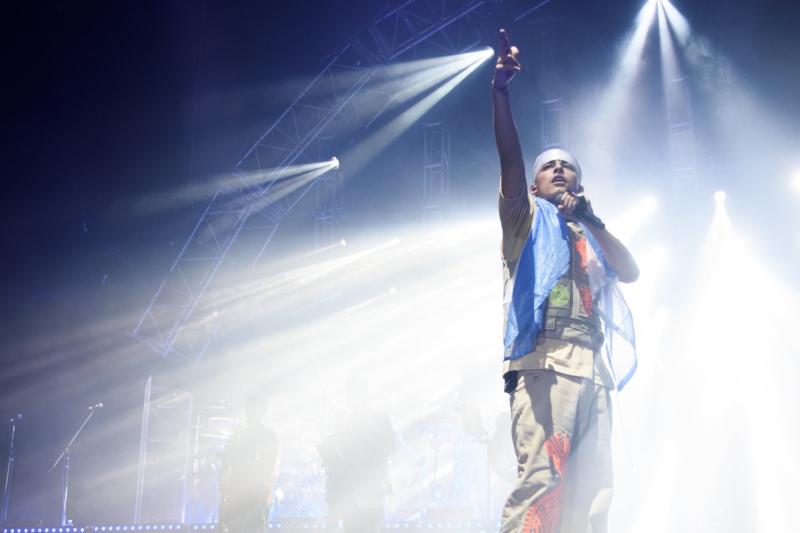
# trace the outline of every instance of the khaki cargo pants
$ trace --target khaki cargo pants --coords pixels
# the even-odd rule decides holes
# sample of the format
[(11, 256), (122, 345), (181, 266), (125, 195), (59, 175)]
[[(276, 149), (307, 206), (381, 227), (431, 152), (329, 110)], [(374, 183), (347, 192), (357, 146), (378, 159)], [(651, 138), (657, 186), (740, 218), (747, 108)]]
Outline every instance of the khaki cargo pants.
[(613, 491), (613, 474), (611, 456), (611, 441), (610, 391), (588, 379), (574, 377), (547, 370), (519, 371), (516, 388), (509, 392), (512, 422), (512, 437), (518, 461), (518, 476), (516, 484), (503, 509), (501, 533), (519, 532), (602, 533), (607, 532), (607, 517)]

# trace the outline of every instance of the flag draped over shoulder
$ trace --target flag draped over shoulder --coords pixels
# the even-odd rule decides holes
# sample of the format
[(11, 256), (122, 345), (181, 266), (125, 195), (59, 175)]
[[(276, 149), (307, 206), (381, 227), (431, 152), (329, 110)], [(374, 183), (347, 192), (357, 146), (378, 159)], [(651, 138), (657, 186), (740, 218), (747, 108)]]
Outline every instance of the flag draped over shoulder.
[[(516, 359), (530, 353), (544, 321), (545, 302), (553, 288), (570, 266), (569, 230), (565, 220), (554, 205), (547, 201), (534, 198), (537, 204), (530, 234), (512, 275), (511, 286), (507, 294), (508, 317), (504, 342), (506, 359)], [(631, 314), (622, 294), (616, 274), (606, 262), (599, 246), (589, 231), (584, 227), (588, 242), (587, 255), (590, 289), (597, 304), (595, 308), (602, 321), (605, 341), (602, 349), (604, 360), (608, 365), (616, 382), (618, 390), (622, 390), (636, 370), (635, 336)]]
[(614, 377), (617, 389), (621, 391), (632, 377), (637, 368), (635, 332), (632, 315), (623, 295), (617, 276), (605, 260), (599, 246), (590, 232), (584, 227), (589, 245), (587, 249), (587, 267), (589, 275), (590, 290), (596, 304), (595, 309), (603, 323), (604, 343), (602, 349), (604, 359)]
[(506, 296), (511, 295), (508, 310), (508, 318), (504, 343), (506, 359), (516, 359), (530, 352), (543, 323), (545, 302), (556, 283), (566, 272), (570, 265), (569, 230), (563, 218), (559, 214), (556, 207), (549, 202), (535, 198), (537, 206), (533, 219), (531, 231), (512, 275), (513, 286)]

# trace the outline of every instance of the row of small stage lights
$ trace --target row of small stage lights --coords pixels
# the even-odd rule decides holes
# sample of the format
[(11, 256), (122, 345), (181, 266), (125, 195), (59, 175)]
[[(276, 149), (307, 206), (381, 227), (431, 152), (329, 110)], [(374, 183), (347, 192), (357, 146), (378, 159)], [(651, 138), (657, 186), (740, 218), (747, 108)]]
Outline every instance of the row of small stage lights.
[(162, 524), (158, 525), (148, 524), (143, 525), (90, 526), (65, 526), (43, 527), (4, 527), (1, 533), (101, 533), (124, 532), (145, 532), (150, 531), (155, 532), (168, 531), (183, 532), (194, 531), (223, 531), (222, 525), (214, 524), (195, 524), (190, 526), (179, 524)]
[[(72, 526), (38, 527), (2, 527), (2, 533), (95, 533), (138, 532), (195, 532), (204, 531), (221, 533), (225, 531), (224, 525), (216, 524), (203, 524), (184, 525), (180, 524), (95, 526), (82, 527)], [(500, 524), (498, 520), (452, 521), (424, 521), (420, 522), (388, 522), (384, 524), (382, 531), (406, 530), (446, 531), (454, 533), (485, 533), (498, 531)], [(327, 530), (327, 521), (317, 519), (289, 518), (268, 524), (267, 528), (289, 532), (313, 530)]]

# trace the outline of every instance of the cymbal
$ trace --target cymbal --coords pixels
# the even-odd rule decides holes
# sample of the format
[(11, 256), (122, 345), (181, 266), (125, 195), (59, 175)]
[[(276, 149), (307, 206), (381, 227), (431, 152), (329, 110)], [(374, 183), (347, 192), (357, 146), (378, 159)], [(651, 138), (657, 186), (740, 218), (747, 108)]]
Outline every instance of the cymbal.
[(236, 428), (239, 422), (235, 419), (223, 417), (209, 417), (207, 420), (207, 425), (219, 432), (225, 434), (229, 434), (233, 432)]
[(223, 435), (219, 433), (215, 434), (209, 433), (203, 433), (199, 436), (204, 439), (215, 439), (224, 440), (228, 438), (226, 435)]

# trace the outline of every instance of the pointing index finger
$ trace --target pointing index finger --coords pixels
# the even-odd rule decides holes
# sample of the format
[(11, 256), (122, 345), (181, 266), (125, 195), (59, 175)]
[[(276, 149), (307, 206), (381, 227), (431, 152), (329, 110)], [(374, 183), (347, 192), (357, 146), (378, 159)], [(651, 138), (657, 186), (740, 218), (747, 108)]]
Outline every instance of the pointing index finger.
[(505, 56), (509, 53), (510, 49), (510, 44), (508, 38), (504, 29), (500, 29), (500, 37), (499, 54), (501, 57)]

